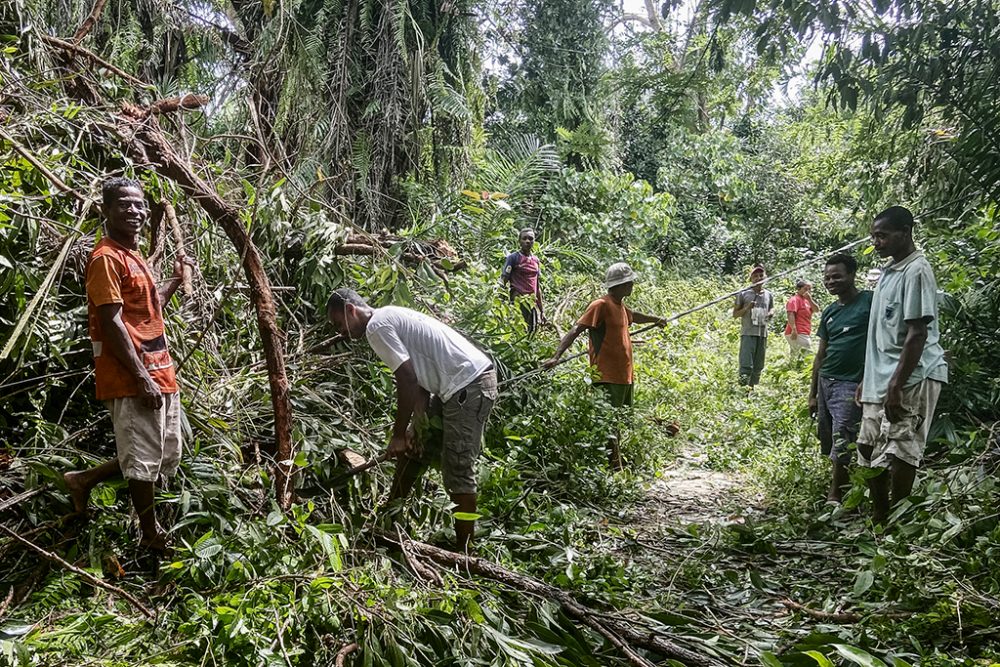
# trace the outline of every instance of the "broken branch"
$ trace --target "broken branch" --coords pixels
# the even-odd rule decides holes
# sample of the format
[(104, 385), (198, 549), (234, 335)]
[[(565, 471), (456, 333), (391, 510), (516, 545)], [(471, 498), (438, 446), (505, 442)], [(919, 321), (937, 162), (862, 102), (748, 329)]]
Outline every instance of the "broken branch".
[[(183, 233), (180, 226), (173, 206), (168, 202), (163, 202), (163, 206), (164, 214), (171, 228), (175, 243), (175, 251), (178, 258), (182, 259), (186, 257), (186, 253)], [(183, 289), (185, 296), (190, 297), (193, 293), (193, 288), (191, 276), (191, 267), (185, 263), (182, 263), (182, 271)]]
[(106, 0), (96, 0), (91, 12), (78, 29), (74, 35), (73, 40), (73, 45), (78, 45), (94, 27), (104, 7)]
[(341, 648), (336, 655), (335, 660), (335, 667), (344, 667), (347, 656), (357, 650), (360, 646), (355, 642), (346, 645)]
[(0, 502), (0, 511), (5, 510), (22, 502), (42, 492), (47, 487), (41, 486), (23, 492)]
[[(646, 649), (695, 667), (712, 667), (723, 664), (716, 659), (686, 648), (663, 636), (652, 632), (636, 630), (626, 619), (607, 616), (585, 606), (567, 592), (529, 576), (509, 570), (487, 560), (447, 551), (421, 542), (406, 540), (405, 546), (411, 557), (422, 557), (447, 566), (494, 580), (522, 592), (558, 602), (567, 615), (598, 633), (618, 649), (637, 667), (647, 667), (650, 663), (636, 652), (635, 647)], [(403, 548), (401, 540), (381, 531), (375, 537), (393, 548)]]
[[(791, 599), (786, 598), (780, 601), (786, 607), (804, 614), (818, 620), (836, 623), (849, 624), (858, 623), (864, 618), (863, 615), (855, 612), (829, 612), (808, 607)], [(887, 618), (906, 618), (913, 615), (910, 612), (874, 612), (871, 614)]]
[(42, 548), (19, 535), (5, 526), (0, 525), (0, 529), (9, 536), (37, 553), (44, 558), (59, 565), (65, 569), (76, 574), (92, 585), (105, 590), (121, 597), (146, 616), (151, 619), (155, 618), (155, 614), (146, 607), (137, 599), (133, 595), (94, 576), (88, 572), (70, 563), (59, 556)]

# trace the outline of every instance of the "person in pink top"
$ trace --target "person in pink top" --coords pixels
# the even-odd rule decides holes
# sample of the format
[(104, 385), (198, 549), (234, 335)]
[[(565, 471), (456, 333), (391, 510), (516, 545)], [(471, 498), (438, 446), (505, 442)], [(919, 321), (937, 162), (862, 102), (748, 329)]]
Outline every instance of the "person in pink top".
[(813, 314), (819, 311), (820, 307), (813, 299), (811, 294), (812, 284), (807, 281), (799, 279), (796, 283), (796, 294), (791, 297), (786, 304), (787, 322), (784, 334), (789, 344), (792, 357), (796, 358), (806, 352), (811, 352), (811, 322)]

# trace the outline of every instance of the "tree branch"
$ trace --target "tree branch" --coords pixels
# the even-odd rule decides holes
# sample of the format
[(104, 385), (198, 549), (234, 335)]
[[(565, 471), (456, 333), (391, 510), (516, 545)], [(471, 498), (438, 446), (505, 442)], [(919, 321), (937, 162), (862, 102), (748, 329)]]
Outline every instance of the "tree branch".
[(73, 45), (78, 45), (93, 28), (103, 10), (106, 0), (96, 0), (93, 8), (91, 12), (78, 29), (74, 35), (73, 40)]
[(68, 42), (46, 34), (38, 33), (39, 38), (45, 43), (70, 53), (81, 55), (118, 76), (126, 80), (136, 86), (142, 88), (153, 88), (150, 85), (125, 72), (119, 68), (103, 59), (92, 52), (76, 44)]
[(121, 597), (150, 619), (155, 619), (155, 614), (129, 593), (98, 578), (86, 571), (68, 562), (57, 555), (42, 548), (19, 535), (5, 526), (0, 525), (0, 530), (12, 538), (34, 551), (45, 559), (55, 563), (67, 570), (76, 574), (92, 585), (105, 590)]
[[(449, 567), (488, 578), (506, 585), (519, 591), (557, 602), (568, 616), (597, 632), (623, 653), (634, 667), (648, 667), (652, 664), (637, 653), (634, 647), (652, 651), (694, 667), (716, 667), (722, 664), (718, 659), (694, 651), (678, 644), (660, 634), (637, 630), (624, 618), (609, 617), (585, 606), (567, 592), (529, 576), (509, 570), (487, 560), (448, 551), (420, 542), (406, 539), (405, 546), (411, 557), (419, 556)], [(403, 548), (401, 540), (384, 532), (376, 533), (376, 539), (394, 548)]]

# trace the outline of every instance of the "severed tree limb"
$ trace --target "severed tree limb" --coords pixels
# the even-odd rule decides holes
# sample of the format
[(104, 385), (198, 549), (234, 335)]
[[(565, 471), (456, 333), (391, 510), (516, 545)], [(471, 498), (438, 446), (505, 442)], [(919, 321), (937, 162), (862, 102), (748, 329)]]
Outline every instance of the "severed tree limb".
[[(798, 611), (814, 619), (824, 621), (836, 623), (851, 624), (860, 622), (864, 617), (863, 615), (855, 612), (829, 612), (808, 607), (788, 598), (786, 598), (780, 601), (786, 607), (793, 610)], [(872, 612), (872, 616), (880, 616), (886, 618), (906, 618), (912, 616), (912, 613), (899, 611), (900, 612)]]
[[(175, 252), (178, 258), (182, 258), (186, 257), (186, 251), (183, 233), (177, 219), (176, 213), (172, 205), (168, 202), (162, 202), (164, 215), (172, 231), (175, 243)], [(193, 293), (193, 288), (191, 274), (191, 267), (186, 264), (182, 264), (183, 287), (184, 295), (190, 297)]]
[(104, 68), (136, 86), (144, 89), (152, 87), (98, 56), (92, 52), (78, 45), (46, 34), (38, 33), (39, 38), (45, 43), (70, 53), (83, 56), (99, 66)]
[(106, 0), (96, 0), (91, 12), (78, 29), (74, 35), (73, 40), (73, 45), (78, 45), (94, 27), (104, 7)]
[(47, 487), (43, 486), (39, 486), (6, 499), (0, 502), (0, 512), (14, 506), (42, 492)]
[[(649, 650), (694, 667), (715, 667), (723, 664), (717, 658), (693, 651), (676, 643), (660, 634), (637, 630), (625, 619), (614, 618), (594, 611), (578, 601), (568, 592), (545, 583), (533, 577), (509, 570), (487, 560), (448, 551), (421, 542), (406, 540), (406, 545), (411, 557), (416, 556), (432, 560), (437, 563), (491, 579), (523, 592), (557, 602), (568, 616), (597, 632), (623, 653), (635, 667), (649, 667), (649, 661), (638, 654), (636, 648)], [(403, 548), (400, 539), (381, 531), (375, 536), (379, 541), (394, 548)]]
[(159, 265), (165, 252), (165, 244), (166, 232), (163, 228), (164, 211), (162, 206), (154, 202), (151, 207), (151, 211), (149, 227), (150, 233), (150, 254), (147, 258), (147, 264), (156, 277), (161, 274)]
[(156, 615), (131, 594), (96, 577), (84, 570), (68, 562), (57, 555), (42, 548), (19, 535), (5, 526), (0, 525), (0, 529), (9, 536), (37, 553), (44, 558), (59, 565), (65, 569), (76, 574), (92, 585), (105, 590), (121, 597), (146, 616), (153, 620)]
[(334, 665), (336, 667), (344, 667), (346, 659), (350, 654), (359, 649), (359, 646), (355, 641), (342, 647), (336, 655)]

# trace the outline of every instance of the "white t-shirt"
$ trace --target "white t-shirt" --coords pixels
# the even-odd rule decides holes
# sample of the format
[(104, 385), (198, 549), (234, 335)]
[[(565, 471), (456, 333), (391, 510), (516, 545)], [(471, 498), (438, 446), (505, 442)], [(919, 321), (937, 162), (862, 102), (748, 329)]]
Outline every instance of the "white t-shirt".
[(388, 306), (375, 309), (366, 329), (366, 337), (373, 350), (394, 373), (407, 359), (412, 362), (418, 383), (422, 388), (446, 401), (454, 394), (485, 372), (492, 364), (489, 358), (471, 344), (468, 340), (446, 325), (429, 316), (404, 307)]

